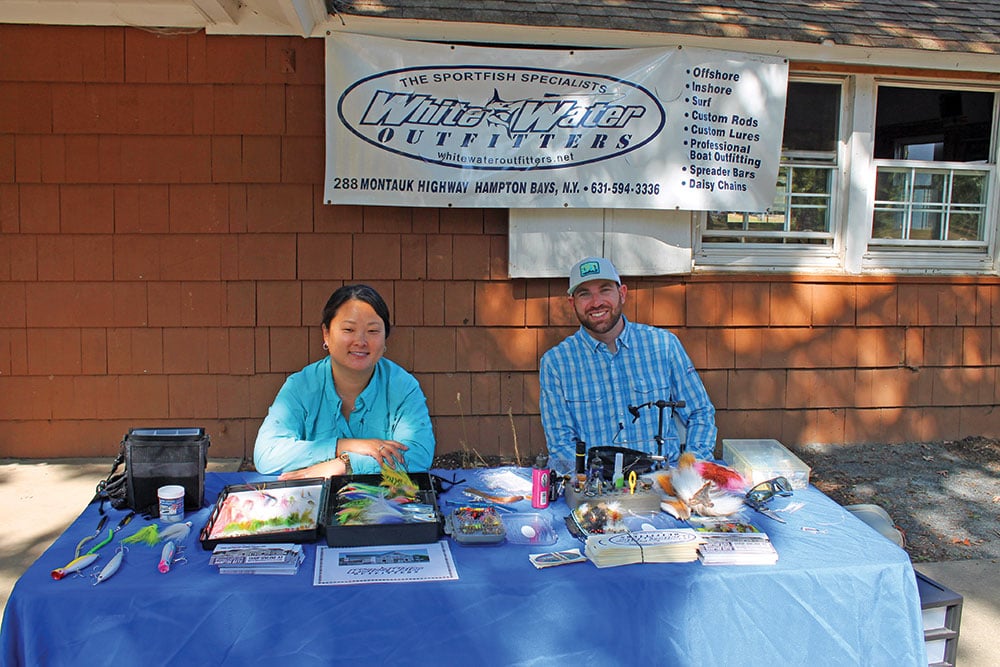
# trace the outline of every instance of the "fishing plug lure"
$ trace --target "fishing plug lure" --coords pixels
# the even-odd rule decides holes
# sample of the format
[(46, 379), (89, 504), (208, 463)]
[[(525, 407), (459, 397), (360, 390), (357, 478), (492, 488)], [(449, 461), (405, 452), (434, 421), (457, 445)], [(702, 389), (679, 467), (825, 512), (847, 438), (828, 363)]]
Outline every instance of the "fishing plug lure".
[(178, 558), (178, 547), (172, 539), (165, 544), (161, 552), (161, 558), (158, 564), (158, 572), (165, 573), (169, 572), (173, 564), (187, 559), (182, 558)]
[(95, 586), (112, 577), (120, 568), (122, 564), (125, 550), (124, 546), (119, 545), (114, 556), (104, 567), (100, 572), (93, 576), (96, 578), (93, 584)]
[(51, 575), (54, 580), (60, 580), (72, 573), (80, 571), (96, 561), (99, 556), (95, 553), (89, 553), (74, 559), (64, 566), (51, 571)]

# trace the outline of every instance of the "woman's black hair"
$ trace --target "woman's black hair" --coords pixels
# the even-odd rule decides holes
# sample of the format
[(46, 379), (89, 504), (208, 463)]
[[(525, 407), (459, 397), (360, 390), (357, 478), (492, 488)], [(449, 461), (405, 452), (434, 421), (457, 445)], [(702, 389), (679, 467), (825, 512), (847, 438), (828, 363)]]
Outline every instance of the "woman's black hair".
[(323, 326), (327, 328), (341, 306), (349, 300), (359, 300), (371, 306), (384, 323), (386, 339), (390, 332), (390, 316), (388, 306), (378, 292), (370, 286), (362, 284), (345, 285), (337, 289), (330, 297), (323, 310), (322, 321)]

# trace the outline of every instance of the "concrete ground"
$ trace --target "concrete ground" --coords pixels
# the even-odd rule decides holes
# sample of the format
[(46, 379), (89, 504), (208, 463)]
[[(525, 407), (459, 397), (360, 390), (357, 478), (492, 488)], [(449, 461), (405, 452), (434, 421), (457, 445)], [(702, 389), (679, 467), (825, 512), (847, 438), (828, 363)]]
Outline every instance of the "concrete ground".
[[(82, 511), (93, 496), (96, 484), (108, 474), (111, 462), (104, 460), (54, 459), (34, 461), (0, 459), (0, 597), (4, 608), (16, 580)], [(1000, 664), (1000, 647), (996, 642), (996, 628), (1000, 627), (1000, 563), (993, 560), (976, 560), (917, 564), (916, 570), (964, 597), (956, 664), (960, 667), (993, 667)], [(211, 460), (208, 469), (213, 471), (236, 471), (239, 465), (239, 460)]]

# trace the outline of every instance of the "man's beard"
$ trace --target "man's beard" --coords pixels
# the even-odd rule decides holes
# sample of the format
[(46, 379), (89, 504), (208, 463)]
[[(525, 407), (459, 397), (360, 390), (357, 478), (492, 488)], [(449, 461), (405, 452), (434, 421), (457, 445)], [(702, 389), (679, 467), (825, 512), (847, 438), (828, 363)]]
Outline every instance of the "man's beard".
[(583, 327), (589, 331), (598, 334), (603, 334), (608, 332), (615, 328), (621, 320), (622, 312), (622, 304), (620, 303), (610, 308), (610, 316), (605, 320), (596, 323), (592, 322), (590, 316), (584, 313), (577, 312), (578, 319)]

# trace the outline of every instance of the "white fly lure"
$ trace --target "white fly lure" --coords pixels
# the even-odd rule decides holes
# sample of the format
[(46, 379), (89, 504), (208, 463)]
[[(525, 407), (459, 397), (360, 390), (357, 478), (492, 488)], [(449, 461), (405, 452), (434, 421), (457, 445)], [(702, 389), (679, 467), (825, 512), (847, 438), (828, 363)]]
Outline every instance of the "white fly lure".
[(189, 521), (188, 522), (173, 524), (159, 532), (159, 541), (164, 542), (173, 541), (177, 543), (183, 542), (189, 534), (193, 523)]

